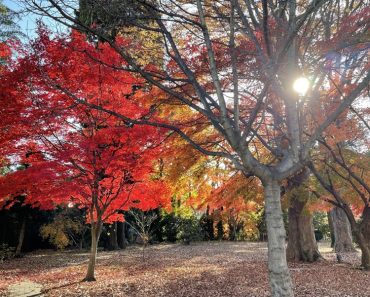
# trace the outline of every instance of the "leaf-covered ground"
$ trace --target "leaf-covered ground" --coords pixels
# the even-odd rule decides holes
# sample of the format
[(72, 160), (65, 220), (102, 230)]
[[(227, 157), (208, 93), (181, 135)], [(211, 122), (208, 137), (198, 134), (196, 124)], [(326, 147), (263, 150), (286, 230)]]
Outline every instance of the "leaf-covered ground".
[[(34, 282), (43, 286), (43, 296), (125, 296), (130, 297), (185, 296), (189, 297), (264, 296), (269, 296), (266, 261), (267, 257), (266, 243), (251, 243), (214, 242), (210, 243), (199, 243), (188, 246), (173, 244), (150, 246), (146, 251), (144, 261), (141, 248), (131, 247), (123, 251), (99, 252), (96, 274), (98, 281), (90, 283), (78, 282), (84, 277), (88, 253), (43, 251), (26, 255), (23, 259), (16, 259), (0, 264), (0, 296), (7, 296), (9, 286), (22, 282)], [(342, 297), (349, 296), (370, 297), (370, 273), (358, 269), (360, 253), (347, 254), (343, 256), (344, 264), (335, 263), (335, 256), (327, 246), (323, 245), (321, 250), (326, 260), (313, 264), (290, 264), (295, 287), (296, 296), (335, 296)]]

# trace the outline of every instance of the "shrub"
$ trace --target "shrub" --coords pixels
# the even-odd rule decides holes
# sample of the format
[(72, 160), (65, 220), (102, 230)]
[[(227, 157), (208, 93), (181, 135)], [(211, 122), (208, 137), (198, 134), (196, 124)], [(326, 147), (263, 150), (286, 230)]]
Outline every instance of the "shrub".
[(43, 239), (48, 239), (51, 244), (55, 246), (58, 250), (62, 250), (72, 243), (72, 242), (77, 243), (75, 238), (82, 234), (83, 228), (84, 227), (81, 221), (69, 217), (67, 213), (63, 212), (58, 214), (51, 223), (41, 226), (40, 230), (40, 234)]
[(0, 263), (4, 262), (4, 261), (9, 259), (14, 258), (15, 254), (15, 248), (13, 247), (11, 247), (6, 244), (0, 244)]
[(166, 213), (162, 215), (161, 223), (162, 227), (162, 232), (163, 238), (165, 241), (172, 242), (172, 243), (176, 241), (179, 225), (179, 219), (173, 214), (175, 213)]
[(181, 241), (186, 244), (190, 244), (190, 242), (195, 241), (201, 240), (202, 238), (200, 230), (199, 222), (197, 218), (193, 216), (194, 217), (188, 218), (181, 218), (179, 221), (177, 237), (178, 240)]

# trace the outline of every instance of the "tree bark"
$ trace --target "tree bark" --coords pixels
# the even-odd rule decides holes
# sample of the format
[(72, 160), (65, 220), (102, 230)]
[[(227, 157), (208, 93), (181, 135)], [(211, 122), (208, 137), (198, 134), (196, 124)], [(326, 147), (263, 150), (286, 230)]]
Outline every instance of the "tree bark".
[(97, 251), (98, 245), (102, 227), (102, 222), (98, 220), (97, 222), (92, 223), (91, 230), (91, 250), (90, 255), (87, 272), (85, 278), (82, 280), (88, 282), (92, 281), (96, 281), (95, 276), (95, 270)]
[(309, 194), (307, 190), (303, 189), (303, 187), (299, 187), (292, 190), (290, 194), (290, 206), (288, 212), (288, 234), (287, 257), (288, 261), (297, 262), (301, 261), (306, 262), (313, 262), (321, 258), (315, 237), (313, 225), (313, 218), (311, 213), (305, 208), (309, 199)]
[(334, 236), (334, 249), (336, 253), (347, 252), (352, 252), (356, 250), (353, 245), (352, 234), (350, 223), (345, 213), (342, 209), (338, 207), (334, 207), (330, 212), (330, 214), (333, 226)]
[(87, 229), (84, 225), (83, 230), (83, 231), (81, 235), (80, 234), (79, 244), (79, 248), (81, 251), (84, 247), (84, 239)]
[(217, 240), (223, 240), (224, 234), (223, 223), (222, 218), (220, 218), (217, 224)]
[(280, 186), (278, 182), (274, 180), (269, 180), (264, 183), (265, 197), (265, 208), (268, 237), (268, 259), (269, 279), (273, 297), (289, 297), (293, 296), (292, 283), (289, 271), (287, 264), (285, 246), (286, 234), (283, 220), (280, 197), (281, 199)]
[(236, 241), (237, 229), (237, 222), (236, 220), (230, 212), (228, 220), (229, 232), (229, 240), (232, 241)]
[(361, 249), (362, 255), (361, 265), (364, 269), (369, 270), (370, 270), (370, 206), (365, 206), (364, 211), (363, 209), (362, 221), (361, 221), (359, 230), (362, 236), (360, 236), (360, 241), (357, 237), (359, 245)]
[(115, 222), (110, 226), (109, 233), (110, 233), (109, 238), (109, 250), (118, 250), (119, 248), (117, 238), (117, 222)]
[(346, 215), (362, 253), (361, 263), (362, 267), (366, 270), (370, 270), (370, 233), (370, 207), (367, 205), (365, 205), (362, 215), (362, 219), (361, 222), (357, 222), (354, 216), (352, 211), (348, 205), (344, 205), (343, 211)]
[(117, 230), (118, 238), (118, 244), (121, 249), (125, 249), (128, 245), (128, 241), (126, 235), (126, 222), (118, 222)]
[(19, 257), (21, 254), (23, 243), (25, 235), (26, 223), (26, 219), (25, 216), (22, 220), (22, 222), (20, 230), (18, 242), (15, 254), (15, 257)]
[(359, 228), (357, 228), (354, 232), (357, 242), (358, 243), (362, 253), (361, 260), (361, 266), (366, 270), (370, 270), (370, 250), (369, 243), (365, 238), (364, 234), (361, 232)]
[(334, 248), (335, 239), (334, 236), (334, 228), (333, 224), (332, 217), (330, 214), (330, 212), (327, 212), (328, 221), (330, 232), (331, 244), (331, 248)]

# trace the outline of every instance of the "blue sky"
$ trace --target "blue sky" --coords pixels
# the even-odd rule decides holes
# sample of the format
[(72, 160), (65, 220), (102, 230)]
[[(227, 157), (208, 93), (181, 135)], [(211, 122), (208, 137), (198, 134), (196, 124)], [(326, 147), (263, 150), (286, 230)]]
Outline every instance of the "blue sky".
[[(35, 32), (37, 16), (33, 14), (29, 13), (25, 14), (22, 14), (21, 18), (16, 21), (20, 28), (23, 33), (30, 38), (34, 36)], [(2, 0), (3, 4), (12, 10), (18, 12), (23, 10), (23, 6), (20, 1), (10, 0)]]
[[(21, 31), (24, 33), (26, 38), (31, 38), (35, 37), (36, 27), (37, 27), (36, 22), (41, 17), (31, 12), (25, 12), (27, 13), (22, 13), (20, 18), (16, 21), (19, 26)], [(2, 3), (6, 6), (12, 10), (17, 12), (24, 11), (25, 6), (24, 1), (18, 0), (2, 0)], [(41, 19), (44, 23), (52, 28), (55, 28), (56, 26), (55, 22), (48, 18), (45, 17)]]

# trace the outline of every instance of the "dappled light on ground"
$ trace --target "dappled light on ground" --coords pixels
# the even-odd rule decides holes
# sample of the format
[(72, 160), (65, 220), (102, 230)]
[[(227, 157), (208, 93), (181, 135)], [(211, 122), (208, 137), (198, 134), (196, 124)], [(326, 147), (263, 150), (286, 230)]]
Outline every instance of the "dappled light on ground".
[[(87, 253), (69, 252), (46, 252), (30, 254), (23, 258), (11, 260), (0, 265), (0, 296), (8, 296), (10, 287), (22, 282), (30, 282), (42, 285), (42, 295), (47, 296), (119, 296), (126, 297), (183, 296), (210, 296), (214, 297), (235, 296), (269, 296), (267, 272), (267, 251), (265, 243), (229, 242), (203, 242), (189, 245), (167, 244), (151, 246), (145, 250), (144, 261), (141, 247), (130, 247), (126, 250), (99, 253), (96, 277), (98, 281), (90, 283), (79, 282), (84, 278), (87, 261)], [(370, 296), (369, 273), (356, 269), (360, 262), (360, 253), (343, 254), (344, 264), (335, 263), (335, 255), (327, 244), (319, 244), (325, 260), (312, 264), (295, 263), (289, 266), (294, 280), (296, 296), (355, 297), (363, 297)]]

